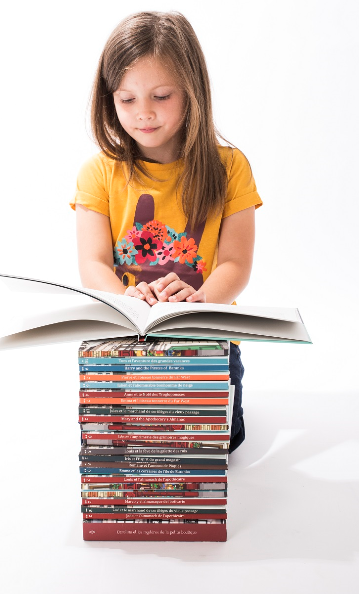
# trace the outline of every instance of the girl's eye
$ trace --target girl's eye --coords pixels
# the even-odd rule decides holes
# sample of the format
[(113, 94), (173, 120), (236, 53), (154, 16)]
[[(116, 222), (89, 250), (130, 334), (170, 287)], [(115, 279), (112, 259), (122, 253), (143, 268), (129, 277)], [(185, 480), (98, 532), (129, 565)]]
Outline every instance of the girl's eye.
[(124, 100), (126, 99), (121, 99), (121, 103), (130, 103), (134, 101), (134, 99), (132, 98), (130, 99), (128, 99)]
[(170, 94), (169, 94), (165, 96), (155, 96), (155, 99), (160, 100), (165, 100), (169, 98), (170, 96)]

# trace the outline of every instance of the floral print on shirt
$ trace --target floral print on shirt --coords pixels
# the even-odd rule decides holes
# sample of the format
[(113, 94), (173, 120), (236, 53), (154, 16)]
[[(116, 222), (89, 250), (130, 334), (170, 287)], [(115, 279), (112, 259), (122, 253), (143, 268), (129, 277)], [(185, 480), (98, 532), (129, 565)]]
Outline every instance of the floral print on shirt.
[(193, 238), (187, 237), (187, 233), (178, 233), (173, 229), (159, 221), (152, 220), (143, 225), (137, 222), (132, 229), (128, 230), (125, 236), (122, 240), (118, 240), (114, 249), (114, 256), (115, 264), (140, 265), (147, 262), (152, 266), (165, 264), (171, 260), (187, 266), (193, 269), (197, 273), (202, 274), (206, 269), (206, 264), (201, 256), (197, 253), (198, 247)]

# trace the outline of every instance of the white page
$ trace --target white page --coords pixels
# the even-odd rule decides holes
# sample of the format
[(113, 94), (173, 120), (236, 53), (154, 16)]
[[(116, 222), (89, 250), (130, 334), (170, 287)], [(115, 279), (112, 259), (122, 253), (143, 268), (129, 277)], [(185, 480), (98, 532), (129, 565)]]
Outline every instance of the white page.
[[(14, 300), (13, 293), (22, 295), (22, 301), (19, 309), (19, 317), (24, 318), (24, 315), (20, 315), (25, 309), (28, 316), (38, 315), (38, 323), (28, 327), (41, 326), (41, 313), (39, 310), (37, 314), (30, 312), (30, 304), (33, 308), (35, 301), (28, 296), (36, 293), (36, 299), (42, 302), (47, 315), (44, 324), (50, 324), (50, 311), (54, 311), (54, 322), (60, 321), (56, 315), (56, 309), (64, 309), (78, 303), (79, 307), (84, 303), (87, 304), (92, 295), (95, 299), (107, 304), (109, 309), (114, 307), (121, 312), (118, 324), (122, 323), (125, 317), (132, 321), (138, 332), (143, 333), (144, 328), (150, 307), (147, 303), (135, 298), (96, 290), (64, 285), (33, 279), (0, 275), (1, 284), (8, 288), (12, 292), (11, 299)], [(6, 321), (5, 316), (0, 314), (0, 323)], [(70, 302), (71, 298), (75, 300)], [(26, 328), (19, 328), (19, 330)]]
[(205, 303), (203, 304), (199, 303), (190, 304), (185, 301), (177, 304), (166, 302), (153, 305), (149, 314), (146, 331), (151, 329), (155, 329), (156, 322), (189, 313), (204, 312), (220, 312), (229, 313), (233, 315), (242, 315), (273, 319), (294, 322), (301, 322), (297, 308), (267, 307), (245, 306)]
[(80, 343), (85, 340), (117, 338), (131, 335), (130, 330), (105, 322), (101, 322), (89, 320), (75, 320), (68, 322), (64, 322), (53, 325), (44, 326), (23, 332), (0, 338), (0, 351), (12, 349), (56, 344), (66, 342), (76, 342)]
[(240, 339), (239, 334), (243, 334), (259, 336), (270, 338), (298, 340), (303, 341), (311, 341), (302, 322), (291, 322), (262, 318), (258, 318), (247, 316), (232, 316), (228, 314), (218, 313), (214, 315), (209, 313), (204, 313), (200, 314), (196, 313), (169, 319), (159, 323), (152, 329), (151, 333), (155, 334), (156, 332), (165, 334), (167, 331), (169, 335), (177, 334), (176, 328), (182, 336), (195, 336), (218, 337), (233, 339)]
[(95, 290), (90, 290), (89, 288), (88, 292), (95, 297), (100, 299), (119, 310), (133, 322), (141, 335), (144, 335), (149, 313), (150, 313), (151, 307), (147, 302), (133, 297)]
[[(64, 297), (56, 295), (54, 299), (49, 300), (47, 295), (37, 295), (31, 294), (26, 296), (14, 295), (11, 300), (3, 300), (0, 315), (0, 336), (6, 336), (44, 326), (52, 326), (55, 335), (57, 323), (79, 320), (90, 320), (115, 324), (124, 329), (130, 330), (130, 334), (137, 333), (136, 327), (122, 314), (105, 304), (98, 302), (94, 302), (92, 298), (82, 295), (68, 296)], [(26, 304), (24, 308), (24, 299)]]

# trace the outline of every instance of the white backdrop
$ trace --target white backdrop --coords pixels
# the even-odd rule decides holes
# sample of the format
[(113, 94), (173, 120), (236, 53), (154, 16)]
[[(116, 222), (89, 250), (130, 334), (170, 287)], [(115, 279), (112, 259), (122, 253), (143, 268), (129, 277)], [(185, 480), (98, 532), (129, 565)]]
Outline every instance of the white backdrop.
[[(309, 388), (319, 391), (357, 388), (353, 362), (358, 330), (357, 302), (358, 296), (358, 193), (356, 179), (358, 152), (357, 4), (353, 1), (227, 1), (219, 11), (217, 4), (183, 1), (176, 3), (165, 1), (131, 2), (131, 11), (178, 9), (188, 17), (196, 30), (207, 59), (214, 95), (215, 119), (222, 134), (238, 146), (249, 158), (264, 206), (257, 211), (257, 236), (254, 267), (250, 284), (240, 298), (242, 304), (298, 306), (315, 345), (311, 347), (245, 345), (246, 388), (285, 390)], [(125, 3), (109, 0), (103, 3), (79, 0), (70, 3), (20, 2), (6, 5), (1, 24), (1, 139), (2, 157), (1, 270), (8, 273), (78, 284), (74, 213), (67, 204), (74, 190), (78, 170), (85, 159), (96, 151), (86, 122), (90, 90), (99, 55), (111, 30), (129, 11)]]
[[(220, 3), (186, 0), (172, 1), (66, 0), (51, 2), (26, 0), (9, 3), (2, 8), (0, 29), (1, 89), (1, 164), (0, 271), (78, 285), (75, 227), (75, 215), (68, 205), (81, 164), (98, 149), (91, 141), (87, 121), (90, 90), (100, 52), (110, 32), (125, 15), (142, 10), (178, 10), (191, 20), (206, 54), (213, 90), (215, 119), (222, 133), (248, 156), (264, 206), (256, 213), (257, 233), (254, 268), (249, 286), (239, 298), (241, 304), (298, 306), (314, 343), (310, 346), (242, 343), (245, 372), (245, 404), (253, 420), (262, 418), (263, 440), (255, 444), (255, 430), (245, 447), (251, 464), (267, 453), (278, 429), (300, 431), (312, 415), (311, 394), (316, 407), (311, 442), (303, 440), (303, 447), (316, 449), (315, 423), (330, 413), (330, 434), (336, 432), (335, 408), (340, 409), (343, 441), (347, 425), (355, 437), (354, 419), (358, 408), (349, 398), (358, 392), (358, 190), (358, 28), (359, 4), (354, 0), (230, 0)], [(76, 344), (30, 350), (18, 352), (27, 382), (3, 381), (9, 406), (6, 423), (13, 417), (12, 399), (21, 404), (23, 427), (27, 428), (33, 409), (21, 390), (37, 388), (38, 414), (47, 417), (61, 397), (64, 405), (55, 415), (67, 435), (61, 468), (72, 464), (71, 481), (78, 481), (74, 452), (79, 445), (76, 423)], [(70, 576), (82, 580), (72, 546), (78, 547), (80, 525), (77, 499), (70, 537), (67, 526), (68, 514), (63, 511), (56, 518), (63, 555), (70, 554), (66, 568)], [(350, 541), (342, 534), (347, 553), (323, 552), (308, 535), (308, 546), (313, 558), (348, 561), (358, 549), (357, 538)], [(314, 590), (300, 580), (302, 569), (298, 570), (298, 592), (330, 592), (319, 579), (330, 571), (326, 565), (315, 574), (318, 582)], [(25, 542), (44, 556), (47, 540), (36, 523), (31, 526), (37, 536)], [(249, 564), (241, 575), (252, 578), (249, 594), (261, 583), (267, 594), (265, 571), (260, 578)], [(50, 466), (51, 456), (34, 436), (32, 455)], [(0, 354), (3, 379), (7, 369), (20, 370), (13, 353)], [(285, 421), (278, 418), (277, 395), (289, 398)], [(263, 551), (263, 558), (286, 558), (285, 540), (274, 552)], [(59, 506), (72, 505), (73, 494), (70, 490), (56, 500)], [(342, 573), (331, 583), (348, 592), (352, 592)], [(35, 593), (50, 592), (48, 582), (33, 582)], [(278, 572), (276, 584), (289, 592), (284, 574)], [(70, 592), (64, 573), (56, 591)], [(51, 570), (58, 580), (54, 549), (49, 546), (47, 555), (54, 555)], [(196, 580), (189, 553), (186, 576)], [(289, 549), (295, 559), (304, 556), (304, 549)], [(81, 550), (83, 564), (97, 552), (88, 547), (89, 557)], [(53, 519), (50, 502), (45, 508), (49, 523)], [(341, 451), (337, 468), (349, 457)], [(10, 463), (7, 478), (18, 476)], [(279, 479), (273, 491), (275, 499), (281, 487)], [(262, 526), (253, 514), (250, 525)], [(324, 532), (328, 544), (336, 537)], [(17, 567), (18, 556), (14, 549), (13, 567)], [(30, 557), (27, 569), (36, 574)], [(52, 373), (55, 365), (59, 372), (55, 382)], [(222, 587), (213, 573), (213, 586)], [(56, 481), (55, 469), (46, 471)], [(298, 527), (308, 511), (303, 508)], [(49, 427), (42, 435), (51, 439)], [(357, 448), (349, 460), (357, 460)], [(247, 526), (238, 538), (245, 538)], [(159, 556), (166, 557), (166, 545)], [(328, 469), (334, 462), (329, 455)], [(249, 488), (248, 500), (254, 499)]]

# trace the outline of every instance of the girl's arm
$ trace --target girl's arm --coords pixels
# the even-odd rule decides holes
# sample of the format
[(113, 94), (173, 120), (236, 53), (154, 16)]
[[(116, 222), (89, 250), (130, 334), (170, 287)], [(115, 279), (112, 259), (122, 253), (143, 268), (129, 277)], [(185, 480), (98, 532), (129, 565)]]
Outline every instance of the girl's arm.
[(157, 300), (146, 283), (140, 283), (141, 292), (134, 287), (125, 288), (121, 281), (113, 272), (114, 262), (111, 230), (109, 217), (77, 204), (76, 209), (77, 235), (79, 268), (81, 280), (84, 287), (119, 294), (124, 294), (146, 300), (152, 306)]
[[(223, 219), (220, 231), (218, 252), (217, 267), (209, 276), (203, 284), (199, 292), (204, 291), (207, 302), (231, 304), (235, 299), (245, 288), (249, 281), (252, 267), (255, 236), (255, 207), (253, 206), (233, 214)], [(188, 298), (188, 302), (196, 301), (196, 292)]]
[(244, 289), (249, 281), (253, 259), (255, 232), (255, 207), (253, 206), (229, 216), (223, 219), (220, 231), (218, 251), (217, 267), (209, 276), (198, 291), (192, 287), (180, 280), (178, 276), (172, 273), (154, 283), (154, 292), (160, 301), (170, 301), (205, 302), (230, 304)]
[(121, 294), (125, 293), (125, 288), (120, 280), (113, 272), (113, 253), (110, 221), (108, 217), (87, 208), (77, 203), (76, 210), (77, 238), (79, 270), (82, 283), (84, 287)]

